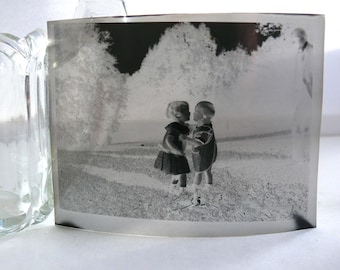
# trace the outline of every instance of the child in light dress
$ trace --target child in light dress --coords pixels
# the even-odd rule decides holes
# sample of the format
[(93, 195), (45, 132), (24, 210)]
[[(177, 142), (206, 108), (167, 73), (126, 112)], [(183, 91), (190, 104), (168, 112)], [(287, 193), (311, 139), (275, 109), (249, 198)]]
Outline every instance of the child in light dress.
[(213, 126), (211, 121), (215, 114), (215, 110), (214, 106), (211, 102), (205, 101), (201, 101), (195, 106), (194, 119), (196, 122), (196, 127), (193, 131), (192, 137), (186, 137), (182, 134), (181, 139), (185, 141), (192, 146), (192, 157), (194, 169), (195, 173), (193, 183), (194, 194), (193, 201), (194, 204), (200, 204), (199, 188), (204, 176), (206, 182), (204, 190), (210, 190), (213, 183), (212, 166), (216, 160), (217, 154), (217, 146), (214, 133)]
[(182, 136), (187, 137), (190, 132), (189, 128), (186, 122), (190, 120), (189, 104), (184, 101), (175, 101), (168, 104), (166, 115), (173, 121), (165, 127), (166, 132), (164, 136), (160, 151), (154, 163), (154, 167), (170, 175), (172, 180), (172, 190), (176, 190), (179, 183), (179, 192), (183, 192), (187, 183), (187, 175), (190, 171), (188, 161), (185, 155), (185, 143), (182, 139)]

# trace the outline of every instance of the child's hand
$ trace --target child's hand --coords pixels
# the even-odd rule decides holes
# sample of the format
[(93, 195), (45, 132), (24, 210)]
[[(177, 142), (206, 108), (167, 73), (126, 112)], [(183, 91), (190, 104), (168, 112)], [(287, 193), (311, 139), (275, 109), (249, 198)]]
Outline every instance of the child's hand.
[(189, 131), (189, 133), (192, 133), (196, 126), (195, 124), (190, 124), (188, 125)]
[(180, 151), (179, 150), (178, 155), (186, 157), (184, 156), (186, 156), (184, 151)]

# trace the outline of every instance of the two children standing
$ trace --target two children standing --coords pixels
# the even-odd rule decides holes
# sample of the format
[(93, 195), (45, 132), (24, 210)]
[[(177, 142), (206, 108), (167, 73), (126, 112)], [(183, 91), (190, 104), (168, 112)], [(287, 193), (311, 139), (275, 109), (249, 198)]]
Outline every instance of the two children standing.
[(206, 189), (210, 189), (213, 182), (213, 178), (211, 170), (212, 166), (216, 159), (217, 153), (217, 147), (211, 120), (215, 114), (214, 105), (207, 101), (201, 101), (195, 106), (194, 119), (196, 126), (193, 130), (190, 130), (189, 125), (185, 123), (190, 120), (190, 113), (188, 103), (184, 101), (175, 101), (168, 104), (166, 115), (173, 121), (165, 127), (166, 131), (160, 150), (153, 166), (171, 176), (173, 188), (179, 186), (182, 192), (187, 185), (187, 175), (190, 171), (189, 165), (185, 153), (186, 145), (191, 145), (193, 166), (195, 172), (193, 184), (194, 194), (194, 203), (198, 204), (199, 192), (199, 187), (204, 176), (206, 183)]

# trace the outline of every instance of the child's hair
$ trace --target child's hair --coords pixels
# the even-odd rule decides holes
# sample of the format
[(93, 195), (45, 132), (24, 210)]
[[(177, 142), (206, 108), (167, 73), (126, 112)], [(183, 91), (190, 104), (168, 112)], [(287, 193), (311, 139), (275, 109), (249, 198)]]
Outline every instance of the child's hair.
[(198, 103), (197, 103), (196, 107), (198, 107), (202, 109), (204, 113), (204, 115), (205, 115), (210, 118), (210, 119), (214, 117), (215, 113), (215, 109), (213, 104), (211, 102), (207, 101), (202, 101)]
[(180, 116), (177, 114), (183, 114), (185, 110), (189, 110), (189, 104), (185, 101), (174, 101), (169, 103), (166, 112), (166, 116), (169, 118), (173, 117), (177, 118)]

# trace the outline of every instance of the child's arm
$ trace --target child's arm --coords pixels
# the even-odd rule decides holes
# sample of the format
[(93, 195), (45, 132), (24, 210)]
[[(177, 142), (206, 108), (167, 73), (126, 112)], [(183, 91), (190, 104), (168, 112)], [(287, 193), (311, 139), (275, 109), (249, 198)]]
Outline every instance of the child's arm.
[(188, 137), (184, 138), (188, 144), (189, 143), (193, 148), (193, 151), (197, 151), (199, 147), (200, 147), (208, 143), (209, 143), (212, 138), (212, 135), (210, 127), (209, 130), (206, 130), (206, 127), (201, 127), (199, 132), (197, 129), (194, 135), (193, 133), (193, 137)]
[(175, 139), (173, 135), (167, 135), (164, 141), (166, 145), (170, 152), (176, 155), (185, 156), (183, 149), (180, 149), (174, 142)]
[(204, 144), (203, 142), (197, 139), (188, 137), (184, 140), (186, 140), (186, 142), (193, 146), (195, 148), (200, 146)]

